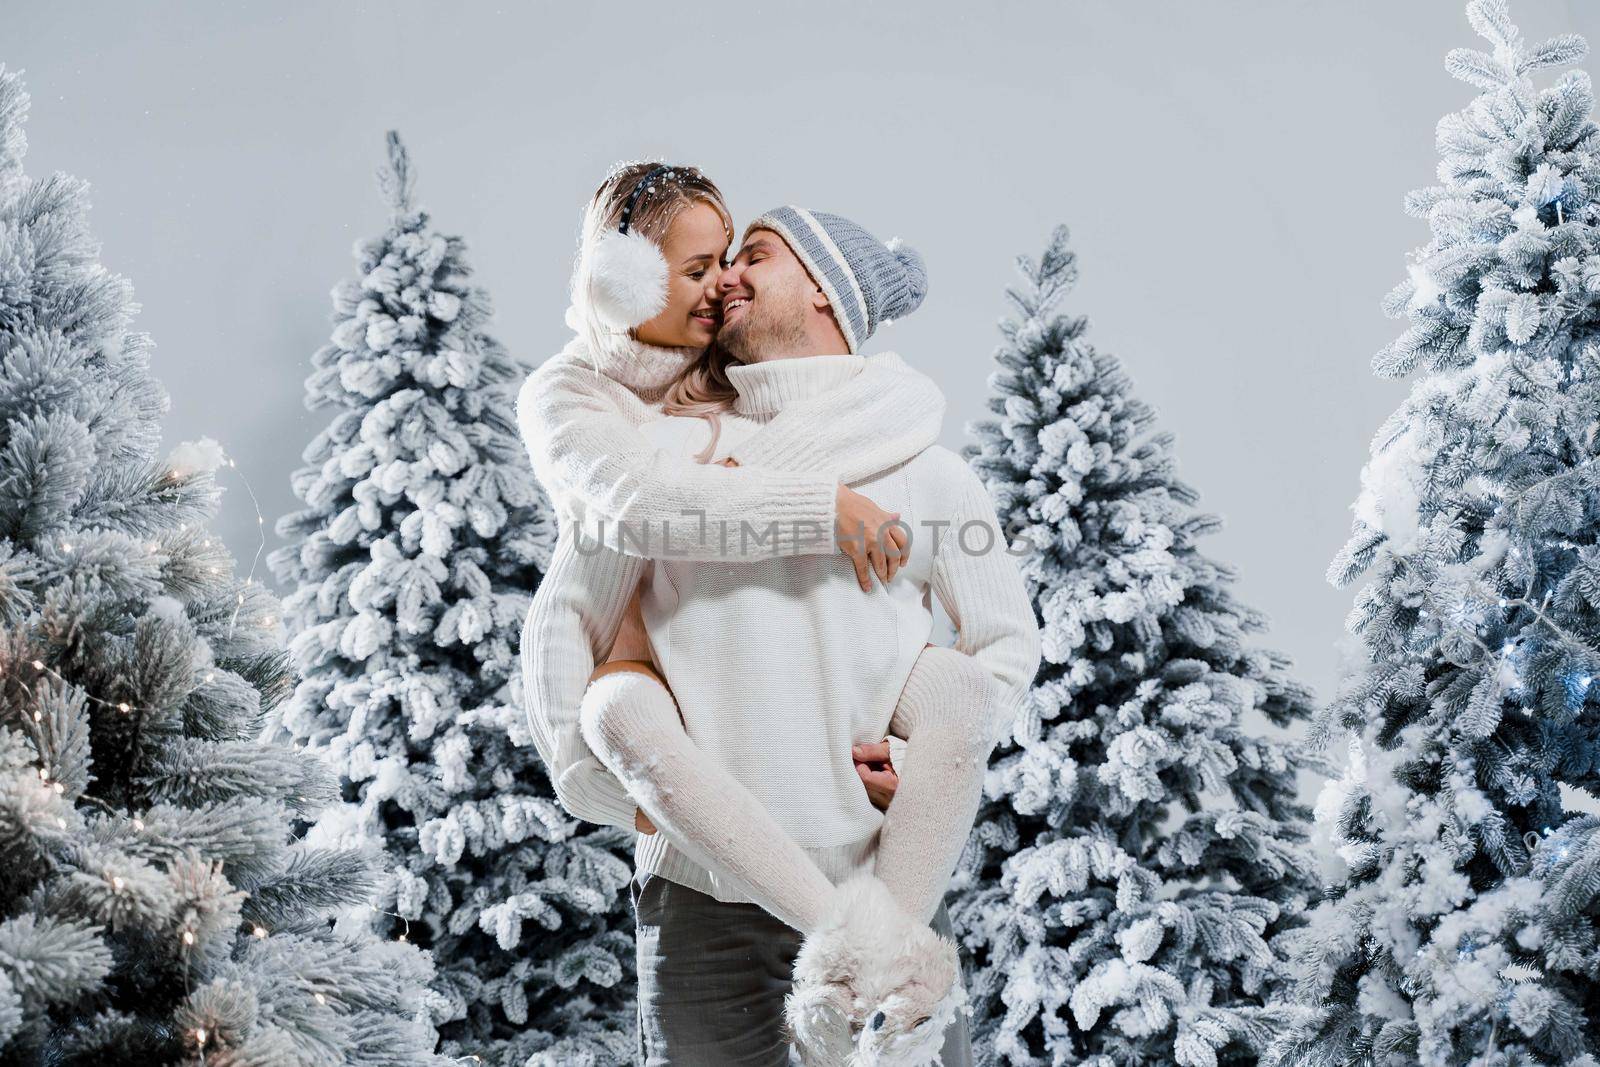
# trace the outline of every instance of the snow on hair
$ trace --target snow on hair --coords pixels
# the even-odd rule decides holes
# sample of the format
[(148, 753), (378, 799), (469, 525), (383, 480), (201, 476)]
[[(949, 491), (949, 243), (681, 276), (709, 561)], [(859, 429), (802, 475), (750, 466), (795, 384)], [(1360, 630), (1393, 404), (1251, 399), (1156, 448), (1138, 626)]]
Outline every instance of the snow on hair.
[[(580, 251), (574, 274), (573, 304), (588, 317), (591, 337), (598, 343), (620, 331), (607, 325), (586, 300), (580, 300), (580, 287), (589, 285), (585, 274), (596, 246), (618, 230), (625, 205), (637, 185), (660, 161), (639, 161), (616, 165), (585, 208)], [(731, 242), (734, 235), (732, 218), (718, 187), (695, 167), (674, 165), (675, 179), (658, 183), (656, 191), (639, 196), (630, 215), (629, 234), (642, 234), (658, 245), (677, 216), (695, 203), (706, 203), (720, 214)], [(671, 384), (663, 397), (666, 414), (707, 416), (712, 422), (714, 435), (719, 428), (715, 413), (730, 409), (736, 393), (726, 375), (727, 358), (714, 343)]]
[[(579, 247), (570, 288), (573, 304), (583, 310), (597, 328), (614, 330), (632, 328), (641, 318), (622, 328), (611, 324), (621, 319), (634, 318), (651, 304), (646, 284), (650, 279), (642, 268), (640, 242), (633, 242), (624, 264), (628, 277), (610, 279), (621, 283), (612, 306), (604, 309), (593, 307), (592, 275), (597, 259), (596, 253), (606, 249), (614, 251), (629, 243), (616, 241), (622, 213), (639, 183), (662, 163), (658, 161), (634, 161), (615, 165), (584, 208)], [(731, 215), (719, 188), (697, 168), (690, 166), (671, 166), (672, 178), (654, 177), (649, 190), (635, 199), (629, 220), (629, 236), (640, 235), (658, 248), (676, 217), (695, 203), (706, 203), (720, 214), (731, 241), (733, 232)]]

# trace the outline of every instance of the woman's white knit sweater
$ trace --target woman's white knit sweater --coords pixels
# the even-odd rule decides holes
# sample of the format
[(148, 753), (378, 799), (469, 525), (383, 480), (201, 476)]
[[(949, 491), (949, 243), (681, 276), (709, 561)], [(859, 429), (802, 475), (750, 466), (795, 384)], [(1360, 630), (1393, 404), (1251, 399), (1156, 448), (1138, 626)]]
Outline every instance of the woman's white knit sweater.
[[(634, 828), (635, 803), (593, 755), (576, 730), (577, 707), (597, 658), (608, 653), (646, 556), (637, 537), (618, 536), (626, 530), (669, 531), (653, 544), (687, 558), (755, 558), (793, 553), (840, 553), (834, 544), (701, 536), (704, 530), (738, 530), (743, 521), (763, 530), (773, 523), (786, 531), (816, 523), (832, 531), (837, 487), (913, 455), (938, 439), (946, 404), (938, 385), (891, 352), (869, 355), (861, 371), (826, 398), (796, 404), (743, 441), (734, 455), (740, 467), (707, 466), (652, 442), (641, 427), (662, 417), (661, 396), (699, 350), (645, 345), (624, 333), (584, 330), (526, 378), (517, 398), (518, 423), (536, 475), (553, 505), (561, 531), (581, 531), (585, 542), (606, 544), (626, 554), (634, 569), (622, 599), (598, 601), (563, 587), (557, 579), (563, 564), (561, 544), (541, 585), (541, 596), (525, 619), (522, 640), (524, 698), (536, 746), (551, 772), (557, 795), (572, 813), (591, 822)], [(563, 671), (535, 670), (534, 629), (586, 635), (593, 646)], [(577, 330), (585, 320), (576, 308), (568, 308), (567, 322)]]
[[(740, 780), (835, 882), (871, 863), (882, 813), (872, 806), (850, 759), (851, 743), (883, 738), (909, 675), (932, 630), (931, 592), (958, 626), (956, 648), (980, 661), (1003, 693), (992, 735), (1007, 726), (1039, 663), (1038, 628), (1015, 562), (1007, 553), (988, 494), (968, 466), (947, 448), (919, 448), (852, 484), (910, 526), (911, 557), (889, 586), (862, 592), (847, 557), (837, 554), (726, 562), (626, 557), (583, 539), (568, 522), (529, 616), (523, 647), (531, 720), (563, 803), (579, 817), (631, 827), (635, 803), (581, 741), (576, 714), (595, 658), (609, 648), (634, 585), (646, 575), (640, 603), (656, 656), (694, 742)], [(834, 428), (830, 402), (863, 376), (868, 362), (859, 355), (786, 359), (732, 368), (730, 376), (740, 393), (734, 413), (725, 414), (713, 459), (740, 454), (741, 446), (768, 430), (781, 413), (815, 409)], [(745, 900), (741, 890), (694, 863), (658, 834), (639, 837), (637, 866), (727, 900)], [(710, 437), (710, 423), (698, 418), (665, 418), (644, 428), (659, 453), (691, 462)]]
[[(740, 467), (707, 466), (651, 443), (639, 428), (660, 415), (661, 394), (698, 351), (644, 345), (621, 333), (597, 337), (578, 336), (526, 378), (517, 398), (518, 423), (535, 471), (563, 524), (574, 522), (587, 537), (629, 555), (648, 557), (670, 554), (686, 559), (751, 559), (839, 552), (833, 538), (837, 490), (937, 441), (946, 402), (936, 383), (890, 351), (867, 356), (863, 371), (828, 397), (826, 416), (815, 401), (798, 403), (743, 440), (733, 454)], [(777, 530), (776, 538), (739, 537), (744, 523), (756, 531)]]

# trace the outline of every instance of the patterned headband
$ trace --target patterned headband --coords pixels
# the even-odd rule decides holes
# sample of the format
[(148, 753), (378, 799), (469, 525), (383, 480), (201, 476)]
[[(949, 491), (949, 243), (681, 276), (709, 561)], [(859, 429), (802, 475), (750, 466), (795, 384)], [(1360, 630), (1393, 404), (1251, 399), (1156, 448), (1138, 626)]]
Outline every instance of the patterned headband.
[(641, 194), (653, 187), (652, 182), (659, 175), (669, 178), (674, 177), (672, 167), (665, 165), (658, 165), (641, 178), (632, 191), (622, 211), (619, 232), (623, 234), (627, 234), (632, 212)]

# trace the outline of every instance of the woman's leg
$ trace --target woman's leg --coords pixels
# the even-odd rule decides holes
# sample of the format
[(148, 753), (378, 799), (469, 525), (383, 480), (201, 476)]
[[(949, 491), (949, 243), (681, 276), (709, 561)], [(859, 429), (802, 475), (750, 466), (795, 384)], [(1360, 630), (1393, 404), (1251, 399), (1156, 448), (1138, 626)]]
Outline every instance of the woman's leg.
[[(833, 885), (747, 788), (698, 748), (688, 736), (672, 694), (649, 661), (616, 657), (641, 652), (638, 641), (643, 626), (631, 630), (626, 618), (609, 660), (596, 670), (582, 703), (580, 722), (586, 740), (599, 759), (620, 779), (654, 825), (695, 862), (737, 880), (755, 902), (802, 933), (814, 930)], [(637, 595), (627, 614), (637, 613)]]
[(928, 645), (920, 655), (908, 679), (891, 722), (891, 731), (906, 739), (906, 749), (897, 771), (900, 781), (882, 822), (874, 871), (909, 915), (923, 923), (932, 921), (969, 836), (979, 806), (996, 712), (993, 678), (970, 656), (949, 648)]

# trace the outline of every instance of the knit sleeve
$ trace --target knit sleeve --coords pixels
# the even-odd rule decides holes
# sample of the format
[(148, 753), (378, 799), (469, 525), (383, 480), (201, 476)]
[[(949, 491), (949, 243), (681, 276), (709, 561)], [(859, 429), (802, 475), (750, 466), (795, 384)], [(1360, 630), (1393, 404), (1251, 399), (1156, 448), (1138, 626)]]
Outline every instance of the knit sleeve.
[(891, 351), (866, 356), (862, 371), (839, 386), (786, 406), (758, 431), (733, 449), (731, 455), (740, 465), (804, 474), (822, 472), (847, 485), (902, 463), (938, 441), (947, 401), (935, 382)]
[(628, 556), (692, 560), (761, 559), (833, 552), (838, 480), (826, 466), (804, 470), (782, 469), (782, 464), (728, 466), (704, 464), (651, 443), (618, 399), (616, 385), (594, 371), (557, 358), (540, 367), (522, 384), (517, 403), (518, 421), (536, 476), (586, 538)]
[(954, 650), (973, 656), (989, 673), (1000, 690), (994, 736), (1008, 728), (1037, 673), (1041, 659), (1040, 635), (1033, 607), (1016, 560), (1010, 552), (997, 514), (982, 482), (966, 463), (954, 457), (957, 490), (951, 525), (941, 532), (936, 549), (931, 581), (933, 592), (957, 629)]
[(561, 533), (548, 568), (535, 593), (522, 633), (521, 660), (524, 697), (530, 730), (560, 802), (573, 816), (594, 823), (635, 829), (636, 804), (619, 781), (591, 751), (579, 730), (579, 708), (597, 660), (610, 648), (647, 561), (618, 554), (593, 545), (581, 547), (574, 531), (566, 527)]

